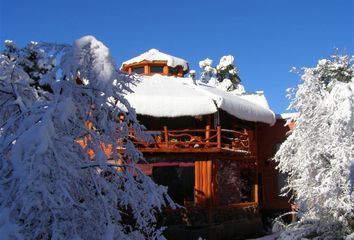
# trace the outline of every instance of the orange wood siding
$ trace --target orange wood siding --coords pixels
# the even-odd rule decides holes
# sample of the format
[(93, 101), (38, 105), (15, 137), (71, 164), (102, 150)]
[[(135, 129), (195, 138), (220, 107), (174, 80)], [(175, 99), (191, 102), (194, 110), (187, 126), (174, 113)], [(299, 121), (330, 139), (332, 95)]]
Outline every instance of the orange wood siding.
[(127, 64), (125, 64), (123, 65), (122, 70), (130, 74), (132, 74), (134, 68), (144, 67), (144, 75), (151, 75), (155, 73), (151, 73), (150, 68), (150, 66), (159, 66), (163, 67), (163, 72), (159, 74), (166, 75), (182, 77), (184, 76), (184, 72), (182, 67), (180, 66), (178, 66), (174, 69), (176, 69), (176, 74), (170, 74), (169, 71), (169, 66), (167, 66), (167, 61), (149, 61), (145, 60), (137, 63)]
[(216, 183), (216, 162), (211, 160), (207, 160), (203, 161), (196, 161), (195, 164), (195, 204), (198, 206), (212, 206), (217, 204)]

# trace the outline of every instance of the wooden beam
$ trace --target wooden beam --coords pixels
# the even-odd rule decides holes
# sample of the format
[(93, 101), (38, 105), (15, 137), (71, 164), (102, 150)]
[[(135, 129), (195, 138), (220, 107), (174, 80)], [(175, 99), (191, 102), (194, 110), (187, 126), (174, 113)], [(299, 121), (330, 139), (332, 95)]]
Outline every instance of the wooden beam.
[(217, 148), (221, 148), (221, 127), (219, 124), (217, 127)]
[(167, 126), (164, 126), (164, 130), (165, 144), (167, 149), (169, 145), (169, 143), (168, 145), (169, 141), (168, 132)]

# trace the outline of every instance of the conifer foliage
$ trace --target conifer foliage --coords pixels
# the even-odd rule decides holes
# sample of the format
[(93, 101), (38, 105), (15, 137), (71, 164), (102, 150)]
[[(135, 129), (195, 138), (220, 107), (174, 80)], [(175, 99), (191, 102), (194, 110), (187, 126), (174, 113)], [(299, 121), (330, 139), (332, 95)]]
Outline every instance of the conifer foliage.
[[(137, 151), (128, 137), (129, 130), (134, 130), (134, 134), (139, 138), (149, 139), (149, 136), (143, 134), (135, 114), (123, 96), (129, 89), (126, 84), (134, 81), (133, 77), (128, 77), (117, 69), (107, 47), (90, 35), (75, 41), (73, 45), (64, 45), (41, 43), (30, 43), (26, 48), (17, 48), (13, 42), (7, 40), (5, 49), (0, 56), (0, 236), (5, 239), (162, 239), (162, 230), (156, 226), (156, 213), (164, 206), (174, 206), (164, 187), (158, 186), (135, 166), (135, 162), (142, 160), (142, 154)], [(124, 149), (124, 156), (120, 156), (116, 151), (112, 151), (111, 157), (106, 155), (102, 146), (109, 146), (113, 149)], [(79, 139), (87, 141), (84, 148), (77, 143)], [(124, 121), (118, 121), (120, 114), (125, 114)], [(117, 159), (122, 159), (117, 172)], [(94, 155), (88, 155), (87, 151), (93, 151)], [(90, 123), (90, 128), (84, 123)], [(109, 158), (114, 162), (108, 162)]]
[(281, 235), (281, 239), (301, 239), (305, 238), (332, 239), (341, 239), (353, 233), (353, 222), (354, 142), (354, 58), (346, 55), (335, 55), (330, 58), (320, 60), (315, 68), (303, 68), (302, 83), (298, 87), (290, 106), (299, 113), (295, 119), (295, 127), (274, 158), (279, 164), (280, 171), (288, 173), (288, 190), (293, 190), (295, 203), (299, 206), (298, 216), (300, 220), (293, 224), (289, 225)]
[(215, 67), (212, 66), (213, 61), (208, 58), (203, 60), (198, 63), (202, 71), (200, 78), (201, 81), (215, 87), (217, 87), (226, 91), (231, 91), (235, 90), (239, 88), (244, 92), (243, 86), (240, 85), (241, 79), (240, 81), (238, 69), (235, 66), (234, 62), (234, 58), (232, 55), (228, 55), (222, 57), (219, 62), (219, 64)]

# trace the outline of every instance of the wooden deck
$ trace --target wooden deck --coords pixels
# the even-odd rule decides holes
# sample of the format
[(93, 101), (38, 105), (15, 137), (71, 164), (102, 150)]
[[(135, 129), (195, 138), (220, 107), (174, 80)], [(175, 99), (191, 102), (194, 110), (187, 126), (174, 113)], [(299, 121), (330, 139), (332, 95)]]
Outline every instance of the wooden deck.
[(241, 131), (237, 131), (225, 129), (221, 129), (221, 127), (217, 127), (216, 129), (212, 129), (208, 126), (204, 129), (200, 129), (170, 130), (166, 127), (162, 130), (150, 131), (145, 131), (153, 135), (154, 141), (150, 143), (137, 139), (131, 132), (130, 137), (135, 145), (138, 147), (141, 152), (162, 153), (233, 153), (236, 155), (254, 155), (253, 146), (255, 143), (252, 136), (254, 134), (247, 130)]

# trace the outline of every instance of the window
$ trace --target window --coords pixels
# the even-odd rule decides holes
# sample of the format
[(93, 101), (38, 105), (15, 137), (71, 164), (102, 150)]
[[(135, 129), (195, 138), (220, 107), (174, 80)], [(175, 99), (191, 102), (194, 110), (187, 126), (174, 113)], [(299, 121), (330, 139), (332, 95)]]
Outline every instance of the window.
[(144, 67), (142, 66), (143, 67), (138, 67), (132, 68), (132, 72), (139, 74), (143, 74), (144, 72)]
[(153, 167), (152, 172), (152, 177), (154, 181), (158, 184), (163, 185), (168, 187), (168, 193), (171, 198), (178, 204), (185, 205), (187, 202), (192, 203), (194, 200), (194, 167), (185, 167), (169, 166), (164, 167)]
[(150, 73), (163, 73), (163, 66), (150, 66)]
[(173, 75), (177, 75), (178, 72), (177, 72), (176, 68), (170, 67), (169, 68), (169, 74)]

